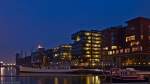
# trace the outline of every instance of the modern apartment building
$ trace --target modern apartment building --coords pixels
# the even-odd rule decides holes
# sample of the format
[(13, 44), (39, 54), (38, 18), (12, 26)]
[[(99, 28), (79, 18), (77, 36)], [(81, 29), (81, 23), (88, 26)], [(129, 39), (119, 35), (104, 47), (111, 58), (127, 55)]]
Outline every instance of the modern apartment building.
[(71, 54), (72, 46), (69, 44), (63, 44), (61, 45), (60, 45), (54, 48), (50, 49), (47, 50), (48, 54), (49, 59), (50, 57), (51, 63), (59, 64), (58, 63), (60, 64), (69, 63), (71, 62), (72, 55)]
[(72, 45), (72, 57), (73, 55), (72, 59), (73, 57), (72, 61), (74, 65), (75, 66), (79, 66), (81, 68), (99, 68), (100, 66), (102, 52), (101, 52), (102, 36), (100, 31), (92, 30), (88, 31), (81, 31), (77, 32), (72, 35), (72, 40), (74, 41)]

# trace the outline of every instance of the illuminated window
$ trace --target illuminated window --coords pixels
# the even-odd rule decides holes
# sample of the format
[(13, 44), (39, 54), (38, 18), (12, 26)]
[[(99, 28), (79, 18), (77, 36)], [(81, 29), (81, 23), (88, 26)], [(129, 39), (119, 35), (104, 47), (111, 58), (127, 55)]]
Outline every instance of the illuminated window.
[(120, 53), (123, 53), (123, 49), (120, 49)]
[(91, 34), (87, 32), (86, 31), (85, 35), (88, 36)]
[(148, 36), (149, 41), (150, 40), (150, 36)]
[(95, 43), (100, 43), (100, 41), (95, 41)]
[(132, 42), (131, 41), (130, 46), (139, 45), (141, 43), (138, 41), (136, 42)]
[(68, 55), (68, 53), (61, 53), (64, 55)]
[(126, 42), (135, 40), (135, 35), (131, 36), (126, 37)]
[(141, 39), (143, 39), (143, 35), (141, 35)]
[(89, 40), (86, 42), (91, 43), (91, 41)]
[(99, 54), (101, 52), (91, 52), (94, 54)]
[(80, 41), (80, 36), (77, 36), (76, 41)]
[(93, 50), (101, 50), (98, 48), (93, 48)]
[(138, 47), (133, 47), (132, 50), (132, 52), (141, 51), (142, 51), (143, 47), (141, 46), (136, 46)]
[(91, 57), (91, 55), (86, 55), (86, 57)]
[(137, 47), (133, 47), (132, 50), (132, 52), (138, 51), (138, 48)]
[(94, 59), (94, 61), (99, 62), (101, 60), (97, 59)]
[(141, 45), (140, 47), (140, 51), (143, 51), (143, 47)]
[(99, 55), (92, 55), (95, 57), (99, 57)]
[(86, 37), (89, 39), (91, 39), (91, 37)]
[(68, 48), (71, 48), (73, 46), (68, 45), (64, 45), (60, 47)]
[(112, 55), (112, 51), (108, 51), (108, 55)]
[(96, 40), (100, 40), (100, 38), (95, 38)]
[(87, 51), (86, 54), (90, 54), (90, 51)]
[(119, 50), (116, 50), (116, 54), (119, 54)]
[(114, 49), (117, 49), (117, 46), (113, 46), (110, 48)]
[(90, 48), (84, 48), (84, 50), (90, 50)]
[(100, 36), (100, 34), (99, 34), (98, 34), (95, 33), (91, 35), (95, 36)]
[(125, 53), (129, 53), (130, 52), (130, 48), (126, 48), (125, 51)]
[(144, 61), (143, 64), (146, 64)]
[(100, 47), (102, 45), (95, 45), (97, 44), (93, 45), (93, 47)]
[(90, 45), (91, 44), (87, 44), (85, 45), (89, 47)]
[(56, 57), (59, 55), (57, 54), (53, 55)]
[(103, 50), (108, 50), (108, 47), (104, 47)]
[(115, 51), (113, 49), (112, 53), (115, 54)]

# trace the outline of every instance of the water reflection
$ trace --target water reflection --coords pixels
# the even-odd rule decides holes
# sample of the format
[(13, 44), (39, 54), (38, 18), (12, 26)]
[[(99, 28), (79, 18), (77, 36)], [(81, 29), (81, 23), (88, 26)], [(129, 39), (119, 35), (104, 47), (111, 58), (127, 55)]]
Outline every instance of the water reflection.
[(99, 76), (89, 75), (73, 75), (69, 74), (71, 75), (67, 74), (51, 74), (47, 75), (39, 74), (34, 75), (36, 74), (27, 74), (29, 75), (25, 74), (21, 74), (19, 75), (23, 77), (19, 77), (19, 79), (21, 82), (21, 84), (101, 84), (101, 80)]
[[(5, 68), (3, 67), (0, 69), (1, 71), (0, 75), (1, 79), (0, 84), (105, 84), (107, 83), (102, 83), (102, 81), (104, 82), (101, 77), (102, 76), (96, 75), (79, 75), (63, 74), (32, 74), (34, 73), (30, 74), (32, 73), (29, 74), (25, 73), (21, 73), (18, 75), (16, 75), (16, 69), (14, 68)], [(108, 83), (106, 84), (110, 84), (112, 83)], [(141, 83), (139, 84), (143, 84), (145, 83)]]
[(4, 79), (3, 74), (4, 76), (4, 67), (0, 68), (0, 73), (1, 77), (0, 75), (1, 80), (1, 84), (3, 84)]
[(1, 79), (0, 84), (8, 83), (12, 82), (10, 83), (30, 84), (101, 84), (101, 80), (99, 76), (89, 75), (79, 75), (63, 74), (33, 74), (21, 73), (18, 75), (16, 75), (16, 69), (11, 67), (6, 68), (2, 67), (1, 66), (0, 72), (1, 70), (0, 76), (1, 74)]
[(87, 76), (86, 79), (86, 84), (101, 84), (100, 77), (96, 76)]

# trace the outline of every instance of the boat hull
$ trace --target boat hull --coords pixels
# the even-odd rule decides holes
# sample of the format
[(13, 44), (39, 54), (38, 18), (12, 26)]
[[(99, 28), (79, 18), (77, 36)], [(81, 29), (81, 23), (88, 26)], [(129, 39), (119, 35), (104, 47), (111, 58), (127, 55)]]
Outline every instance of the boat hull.
[(149, 82), (148, 78), (140, 79), (128, 79), (116, 78), (112, 77), (112, 83), (134, 83), (145, 82)]
[(19, 67), (19, 72), (28, 73), (71, 73), (77, 70), (74, 69), (48, 69), (38, 68), (24, 67)]
[(48, 69), (38, 68), (24, 67), (20, 66), (22, 67), (19, 67), (19, 72), (26, 73), (69, 73), (82, 74), (90, 74), (88, 73), (95, 74), (100, 74), (104, 73), (100, 70), (94, 69)]

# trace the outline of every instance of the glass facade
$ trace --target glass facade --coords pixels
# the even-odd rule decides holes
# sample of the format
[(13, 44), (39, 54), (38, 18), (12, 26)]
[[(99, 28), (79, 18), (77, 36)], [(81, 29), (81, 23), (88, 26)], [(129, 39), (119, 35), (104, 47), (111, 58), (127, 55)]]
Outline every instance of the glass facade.
[[(101, 44), (102, 40), (100, 31), (96, 31), (93, 30), (89, 31), (80, 31), (72, 35), (72, 40), (73, 38), (74, 42), (72, 45), (72, 55), (77, 58), (79, 59), (80, 63), (78, 65), (84, 68), (99, 68), (100, 61), (101, 57)], [(79, 41), (74, 40), (78, 38), (79, 35), (81, 40)]]

